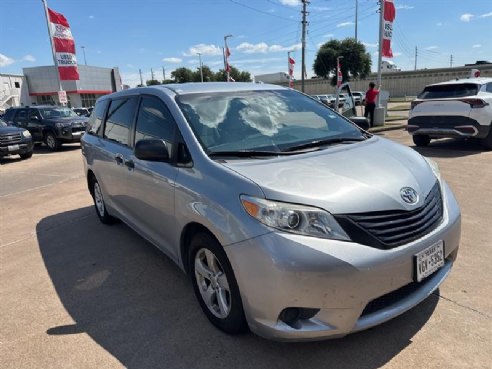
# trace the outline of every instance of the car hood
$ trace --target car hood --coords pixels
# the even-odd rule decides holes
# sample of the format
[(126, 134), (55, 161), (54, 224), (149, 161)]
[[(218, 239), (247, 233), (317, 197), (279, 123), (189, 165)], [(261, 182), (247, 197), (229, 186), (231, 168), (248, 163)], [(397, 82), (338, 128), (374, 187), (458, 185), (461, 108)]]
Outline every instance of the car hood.
[(19, 133), (23, 131), (24, 131), (24, 129), (13, 126), (8, 126), (6, 127), (0, 127), (0, 135), (8, 134)]
[[(407, 147), (379, 137), (374, 137), (363, 142), (332, 146), (323, 150), (272, 159), (241, 160), (222, 162), (223, 165), (255, 182), (261, 189), (267, 199), (303, 204), (319, 207), (336, 214), (345, 214), (388, 210), (392, 209), (411, 210), (422, 205), (427, 195), (436, 181), (436, 177), (426, 160), (414, 150)], [(411, 205), (403, 202), (400, 192), (403, 187), (410, 187), (416, 190), (419, 195), (418, 203)]]
[(87, 117), (80, 117), (76, 116), (78, 117), (67, 117), (49, 118), (44, 120), (45, 122), (56, 123), (66, 123), (77, 124), (81, 124), (85, 125), (88, 122), (89, 118)]

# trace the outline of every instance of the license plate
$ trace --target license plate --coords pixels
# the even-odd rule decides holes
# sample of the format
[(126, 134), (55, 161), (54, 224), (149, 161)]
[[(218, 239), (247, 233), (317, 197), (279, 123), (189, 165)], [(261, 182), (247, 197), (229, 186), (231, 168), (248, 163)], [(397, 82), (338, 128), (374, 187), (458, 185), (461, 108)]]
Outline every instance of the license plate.
[(419, 282), (436, 271), (437, 270), (444, 265), (444, 245), (443, 241), (439, 241), (415, 255), (415, 273), (417, 282)]
[(19, 145), (15, 144), (17, 145), (9, 145), (8, 147), (8, 151), (10, 151), (10, 152), (19, 150)]

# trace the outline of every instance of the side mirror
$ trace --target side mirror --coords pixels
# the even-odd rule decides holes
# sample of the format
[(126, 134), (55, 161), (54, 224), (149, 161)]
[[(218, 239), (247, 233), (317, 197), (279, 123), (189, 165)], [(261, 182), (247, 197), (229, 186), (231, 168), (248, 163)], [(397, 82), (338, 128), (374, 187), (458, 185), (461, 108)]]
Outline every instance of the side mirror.
[(163, 140), (153, 139), (144, 139), (136, 142), (134, 153), (137, 158), (141, 160), (152, 161), (168, 162), (170, 159), (169, 151), (167, 145)]
[(370, 127), (367, 118), (363, 117), (359, 117), (353, 116), (354, 117), (350, 117), (349, 119), (360, 128), (367, 131)]
[(39, 122), (40, 120), (41, 119), (37, 116), (32, 116), (31, 118), (30, 116), (30, 121), (32, 121)]

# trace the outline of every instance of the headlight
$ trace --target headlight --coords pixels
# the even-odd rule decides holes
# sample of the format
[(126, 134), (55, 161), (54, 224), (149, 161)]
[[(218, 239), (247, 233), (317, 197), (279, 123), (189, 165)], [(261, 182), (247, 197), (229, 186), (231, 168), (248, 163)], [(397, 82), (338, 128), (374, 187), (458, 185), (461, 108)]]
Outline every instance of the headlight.
[(255, 218), (262, 223), (268, 226), (287, 232), (322, 238), (342, 240), (350, 240), (350, 239), (331, 214), (323, 210), (312, 207), (267, 200), (249, 196), (241, 195), (240, 199), (244, 208), (249, 215)]
[(29, 131), (27, 130), (23, 130), (22, 133), (23, 136), (27, 138), (31, 137), (31, 135)]
[(441, 178), (439, 166), (438, 165), (434, 160), (424, 157), (424, 158), (427, 162), (429, 165), (435, 176), (439, 179)]
[(72, 125), (69, 123), (64, 123), (58, 122), (60, 123), (55, 123), (55, 126), (58, 128), (64, 128), (69, 127)]

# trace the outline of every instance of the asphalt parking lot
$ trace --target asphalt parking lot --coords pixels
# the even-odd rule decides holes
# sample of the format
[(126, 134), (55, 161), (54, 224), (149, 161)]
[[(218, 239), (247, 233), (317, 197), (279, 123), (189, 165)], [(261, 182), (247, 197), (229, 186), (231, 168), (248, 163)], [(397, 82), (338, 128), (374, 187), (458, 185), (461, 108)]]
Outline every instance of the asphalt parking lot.
[[(123, 224), (104, 226), (97, 219), (85, 182), (79, 144), (67, 145), (58, 153), (50, 153), (44, 148), (37, 148), (32, 159), (21, 161), (10, 157), (0, 161), (0, 368), (6, 368), (239, 368), (438, 368), (490, 368), (492, 364), (492, 152), (483, 151), (478, 143), (441, 140), (417, 151), (438, 161), (443, 176), (454, 190), (462, 209), (462, 240), (457, 262), (450, 276), (438, 290), (420, 305), (386, 324), (340, 339), (309, 343), (280, 343), (268, 341), (251, 334), (230, 337), (213, 328), (201, 311), (187, 277), (167, 258)], [(410, 136), (403, 129), (380, 133), (388, 138), (412, 146)]]

